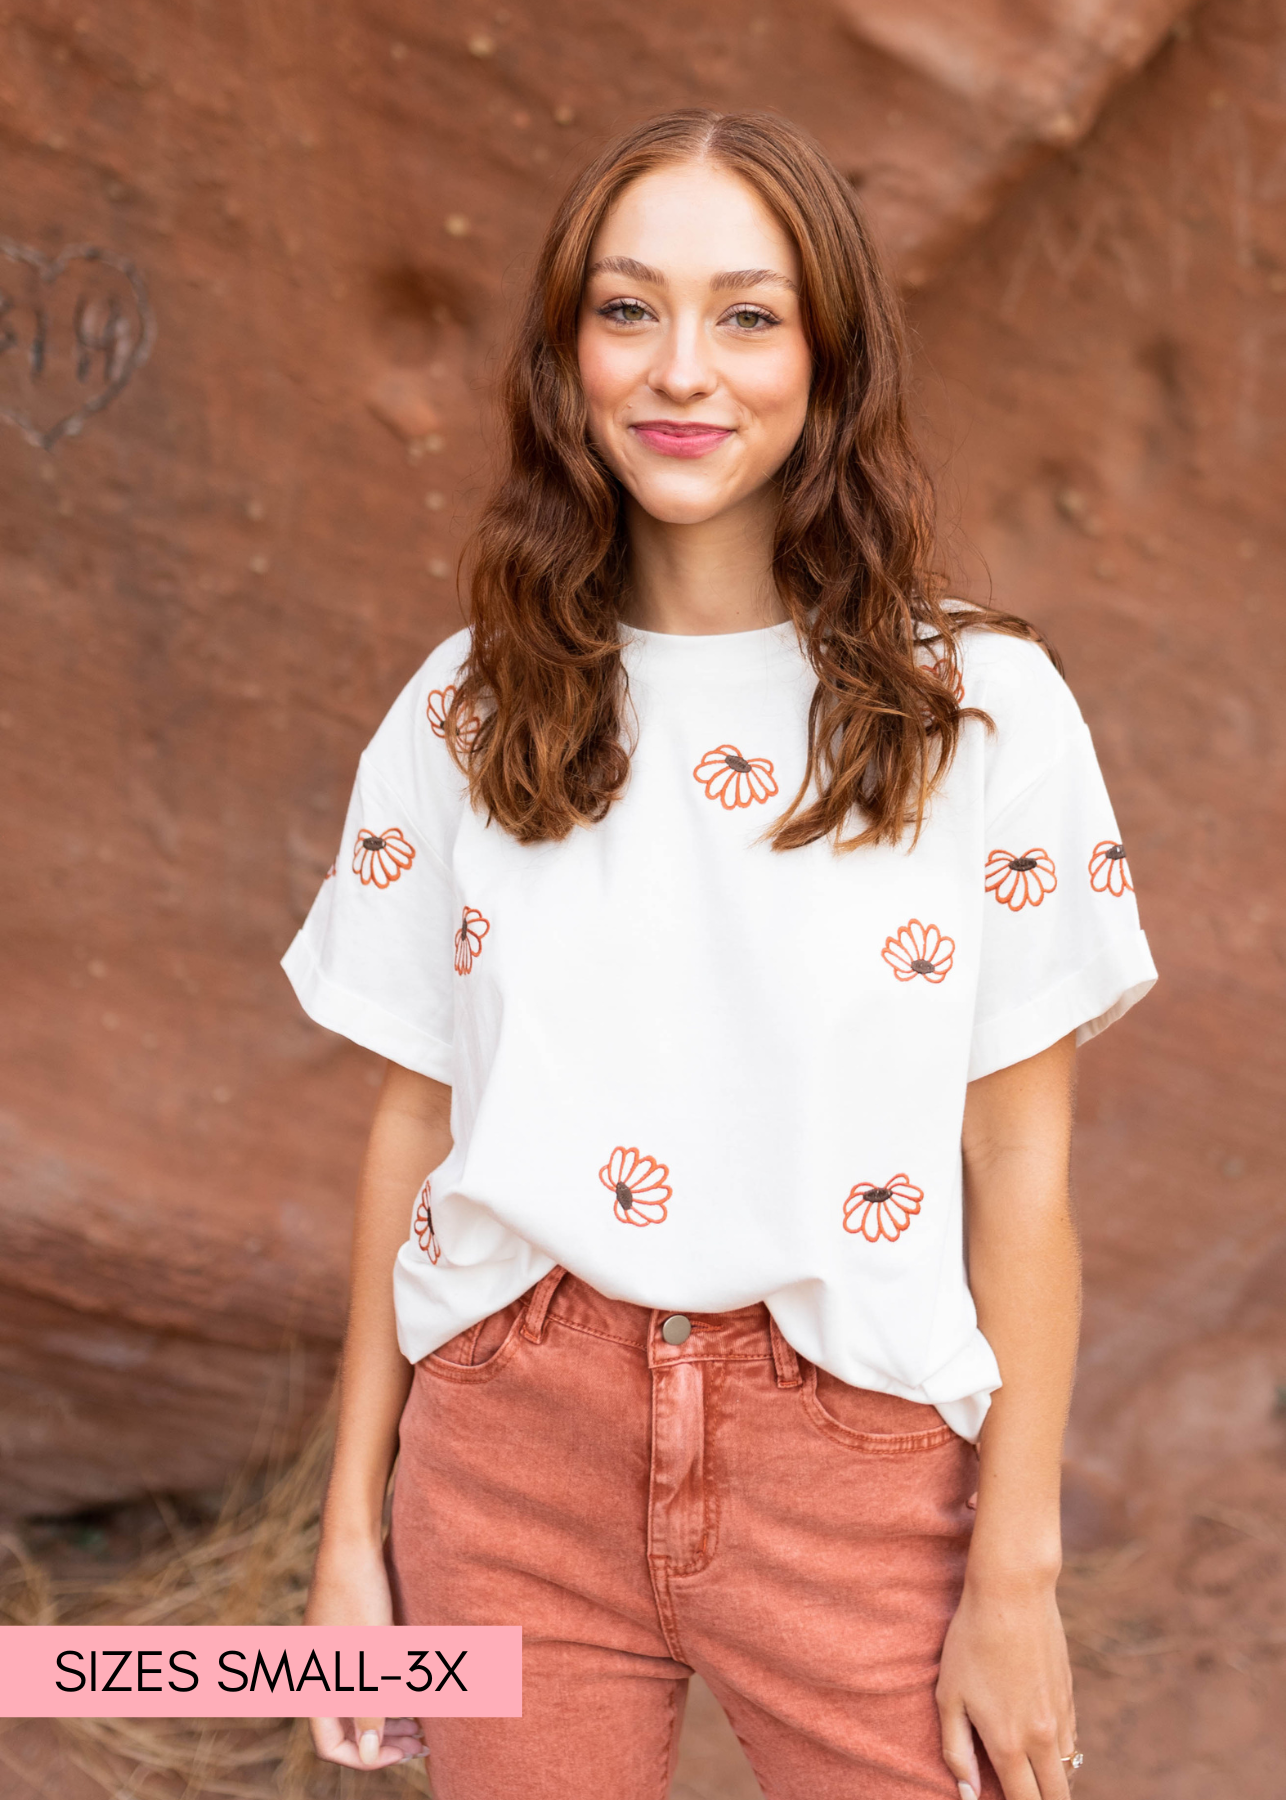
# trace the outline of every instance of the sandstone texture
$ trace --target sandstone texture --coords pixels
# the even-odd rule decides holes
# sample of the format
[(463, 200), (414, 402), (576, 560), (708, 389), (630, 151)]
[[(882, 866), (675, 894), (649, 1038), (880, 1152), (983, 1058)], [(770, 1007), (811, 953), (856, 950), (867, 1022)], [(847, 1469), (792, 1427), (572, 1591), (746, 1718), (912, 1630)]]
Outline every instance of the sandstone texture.
[[(1087, 1556), (1142, 1538), (1177, 1546), (1156, 1579), (1173, 1596), (1204, 1491), (1237, 1516), (1236, 1468), (1260, 1495), (1284, 1450), (1286, 1228), (1280, 1180), (1283, 940), (1281, 486), (1286, 435), (1286, 0), (1214, 0), (1190, 13), (1167, 0), (753, 0), (745, 8), (560, 0), (530, 9), (395, 0), (199, 10), (15, 0), (0, 22), (0, 542), (5, 1022), (0, 1054), (0, 1509), (62, 1511), (159, 1489), (212, 1487), (311, 1416), (328, 1387), (342, 1322), (349, 1201), (379, 1066), (301, 1016), (276, 963), (334, 854), (357, 752), (412, 668), (459, 620), (455, 560), (489, 468), (494, 361), (546, 213), (568, 175), (605, 135), (666, 105), (771, 106), (811, 127), (858, 186), (911, 294), (922, 407), (957, 584), (1037, 619), (1062, 651), (1112, 785), (1163, 982), (1146, 1004), (1084, 1053), (1077, 1170), (1088, 1276), (1087, 1338), (1069, 1455), (1069, 1527)], [(1211, 1727), (1185, 1758), (1122, 1734), (1109, 1794), (1267, 1793), (1273, 1730), (1253, 1694), (1280, 1619), (1263, 1623), (1238, 1702), (1258, 1749), (1233, 1781)]]

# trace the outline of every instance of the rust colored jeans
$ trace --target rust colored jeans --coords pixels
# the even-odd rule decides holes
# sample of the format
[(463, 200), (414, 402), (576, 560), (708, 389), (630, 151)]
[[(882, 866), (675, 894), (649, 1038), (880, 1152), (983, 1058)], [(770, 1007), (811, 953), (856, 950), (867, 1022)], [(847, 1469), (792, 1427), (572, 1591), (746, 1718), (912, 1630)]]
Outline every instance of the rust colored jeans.
[[(962, 1585), (977, 1455), (928, 1406), (852, 1388), (798, 1360), (760, 1305), (721, 1314), (693, 1314), (685, 1343), (665, 1341), (666, 1314), (609, 1299), (557, 1269), (523, 1298), (420, 1362), (403, 1418), (389, 1551), (399, 1617), (406, 1622), (523, 1625), (524, 1711), (521, 1720), (425, 1720), (435, 1800), (664, 1800), (672, 1775), (688, 1675), (699, 1670), (724, 1707), (769, 1800), (958, 1800), (957, 1785), (942, 1759), (934, 1692), (940, 1649)], [(986, 1796), (1000, 1792), (984, 1756)]]

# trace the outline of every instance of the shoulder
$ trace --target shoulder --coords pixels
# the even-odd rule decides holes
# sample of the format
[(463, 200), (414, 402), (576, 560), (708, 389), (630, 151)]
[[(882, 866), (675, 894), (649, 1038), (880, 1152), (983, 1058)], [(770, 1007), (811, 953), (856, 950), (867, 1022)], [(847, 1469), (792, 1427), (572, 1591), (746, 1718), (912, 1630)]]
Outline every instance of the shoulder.
[(471, 635), (467, 628), (453, 634), (436, 647), (402, 689), (362, 754), (362, 768), (409, 798), (415, 797), (429, 772), (459, 777), (446, 746), (441, 723), (470, 648)]
[(470, 651), (472, 635), (471, 630), (467, 627), (456, 632), (439, 644), (426, 660), (418, 673), (430, 687), (444, 688), (453, 684), (459, 677)]
[(988, 713), (1001, 740), (1020, 741), (1028, 751), (1056, 750), (1060, 743), (1084, 725), (1080, 710), (1068, 685), (1040, 643), (982, 626), (965, 626), (957, 638), (965, 705)]
[(1094, 762), (1088, 730), (1071, 690), (1039, 643), (982, 626), (964, 629), (958, 640), (966, 707), (977, 708), (986, 718), (963, 721), (962, 742), (968, 733), (979, 747), (987, 810), (995, 818), (1023, 794), (1038, 791), (1060, 771), (1080, 771), (1081, 776)]

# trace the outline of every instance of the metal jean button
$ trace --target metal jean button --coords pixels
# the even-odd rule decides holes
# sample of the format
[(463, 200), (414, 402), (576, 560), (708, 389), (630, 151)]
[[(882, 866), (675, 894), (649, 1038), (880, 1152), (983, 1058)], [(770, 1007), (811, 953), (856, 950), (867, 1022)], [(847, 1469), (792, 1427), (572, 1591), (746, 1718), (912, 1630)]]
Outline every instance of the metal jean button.
[(683, 1345), (691, 1334), (692, 1328), (690, 1320), (686, 1316), (675, 1314), (666, 1319), (661, 1328), (661, 1334), (665, 1342), (673, 1346)]

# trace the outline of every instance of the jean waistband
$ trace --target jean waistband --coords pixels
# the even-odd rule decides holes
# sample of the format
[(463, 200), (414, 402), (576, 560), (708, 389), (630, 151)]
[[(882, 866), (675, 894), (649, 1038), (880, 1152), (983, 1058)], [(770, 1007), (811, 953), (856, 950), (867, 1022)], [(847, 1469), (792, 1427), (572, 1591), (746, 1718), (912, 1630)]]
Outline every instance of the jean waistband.
[[(654, 1369), (680, 1363), (771, 1360), (779, 1387), (796, 1387), (803, 1381), (798, 1358), (762, 1302), (724, 1312), (679, 1312), (675, 1309), (650, 1309), (636, 1303), (608, 1298), (558, 1265), (524, 1296), (523, 1334), (534, 1343), (542, 1342), (552, 1320), (565, 1327), (637, 1348)], [(686, 1320), (691, 1331), (682, 1343), (669, 1343), (661, 1332), (667, 1320), (678, 1316)]]

